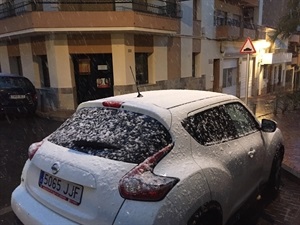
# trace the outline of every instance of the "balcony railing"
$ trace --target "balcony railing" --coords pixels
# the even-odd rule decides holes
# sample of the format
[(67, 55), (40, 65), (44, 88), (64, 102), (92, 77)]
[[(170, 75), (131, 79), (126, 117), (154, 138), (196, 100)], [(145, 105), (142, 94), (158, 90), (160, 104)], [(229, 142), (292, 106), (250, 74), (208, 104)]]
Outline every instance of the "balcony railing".
[(24, 0), (16, 0), (12, 1), (8, 1), (4, 3), (0, 4), (0, 19), (21, 15), (28, 12), (39, 11), (134, 11), (141, 12), (163, 16), (175, 18), (180, 18), (182, 14), (181, 12), (180, 5), (177, 1), (173, 0), (156, 0), (149, 3), (145, 0)]

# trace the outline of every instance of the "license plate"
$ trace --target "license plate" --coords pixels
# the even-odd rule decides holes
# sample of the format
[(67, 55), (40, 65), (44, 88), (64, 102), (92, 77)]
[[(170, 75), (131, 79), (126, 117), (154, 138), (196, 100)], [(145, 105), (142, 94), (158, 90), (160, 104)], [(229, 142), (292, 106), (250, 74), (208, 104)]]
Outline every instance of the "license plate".
[(82, 197), (83, 191), (83, 186), (78, 184), (73, 183), (59, 178), (43, 171), (41, 171), (39, 179), (39, 187), (59, 197), (60, 198), (65, 200), (75, 205), (80, 205)]
[(10, 99), (25, 99), (25, 95), (10, 95)]

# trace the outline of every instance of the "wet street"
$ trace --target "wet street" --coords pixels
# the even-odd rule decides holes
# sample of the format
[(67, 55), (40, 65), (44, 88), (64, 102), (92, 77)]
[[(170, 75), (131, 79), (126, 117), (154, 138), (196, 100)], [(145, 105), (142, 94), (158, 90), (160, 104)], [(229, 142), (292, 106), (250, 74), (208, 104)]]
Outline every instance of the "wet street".
[(0, 120), (0, 191), (0, 210), (10, 205), (10, 198), (11, 194), (14, 189), (20, 182), (20, 177), (22, 169), (27, 158), (27, 154), (28, 148), (30, 144), (41, 140), (55, 130), (62, 122), (58, 122), (36, 117), (13, 117), (9, 118), (5, 117), (1, 117)]
[[(10, 199), (11, 193), (14, 189), (19, 184), (20, 180), (21, 171), (27, 158), (27, 150), (31, 143), (39, 141), (48, 135), (58, 127), (62, 123), (55, 121), (34, 117), (19, 117), (17, 118), (0, 118), (0, 225), (17, 225), (21, 224), (16, 218), (12, 212), (10, 206)], [(280, 193), (276, 198), (272, 198), (268, 193), (264, 193), (259, 201), (255, 201), (236, 224), (239, 225), (296, 225), (300, 224), (300, 183), (298, 179), (286, 172), (283, 172), (282, 185)]]

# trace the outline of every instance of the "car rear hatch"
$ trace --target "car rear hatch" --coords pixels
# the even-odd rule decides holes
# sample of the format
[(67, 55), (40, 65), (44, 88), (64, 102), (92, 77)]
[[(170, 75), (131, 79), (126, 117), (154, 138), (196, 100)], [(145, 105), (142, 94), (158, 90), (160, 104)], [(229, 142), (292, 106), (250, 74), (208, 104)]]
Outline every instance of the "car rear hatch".
[(81, 224), (112, 224), (124, 200), (119, 194), (119, 183), (122, 178), (137, 165), (141, 163), (171, 143), (172, 139), (166, 128), (156, 120), (151, 117), (138, 113), (115, 109), (90, 107), (80, 109), (56, 131), (45, 140), (32, 159), (26, 178), (26, 187), (31, 194), (44, 205), (59, 214)]
[(115, 217), (124, 200), (119, 194), (118, 189), (118, 184), (120, 180), (136, 164), (121, 162), (74, 151), (54, 144), (50, 142), (46, 141), (35, 155), (30, 166), (27, 174), (26, 187), (31, 194), (33, 196), (45, 206), (57, 213), (81, 224), (112, 224)]

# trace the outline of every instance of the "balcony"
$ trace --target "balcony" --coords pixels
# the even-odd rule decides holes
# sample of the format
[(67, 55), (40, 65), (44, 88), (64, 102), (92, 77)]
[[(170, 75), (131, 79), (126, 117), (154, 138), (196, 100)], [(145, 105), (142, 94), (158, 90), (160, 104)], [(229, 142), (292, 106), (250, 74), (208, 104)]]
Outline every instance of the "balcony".
[(260, 1), (257, 0), (239, 0), (238, 3), (239, 1), (241, 5), (250, 6), (258, 6), (258, 2)]
[(292, 53), (287, 53), (281, 52), (279, 53), (265, 53), (263, 56), (262, 61), (262, 65), (274, 64), (287, 63), (291, 63), (292, 61)]
[[(62, 4), (62, 2), (52, 1), (53, 4), (40, 2), (27, 1), (23, 1), (13, 8), (0, 8), (0, 15), (2, 16), (0, 20), (0, 26), (6, 29), (0, 29), (0, 38), (17, 37), (34, 34), (40, 34), (53, 32), (129, 32), (151, 34), (175, 34), (179, 32), (180, 26), (180, 21), (175, 14), (161, 10), (166, 8), (161, 5), (160, 11), (154, 11), (158, 7), (157, 5), (142, 9), (140, 5), (132, 5), (132, 8), (128, 8), (127, 2), (121, 5), (117, 4), (111, 5), (111, 0), (96, 4), (95, 1), (88, 1), (92, 4), (87, 4), (87, 0), (84, 4), (79, 4), (79, 0), (72, 0), (72, 4)], [(136, 0), (129, 2), (136, 2)]]
[(252, 39), (252, 40), (256, 39), (256, 34), (257, 34), (256, 30), (252, 29), (245, 28), (244, 27), (243, 32), (242, 38), (246, 38), (248, 37)]
[(246, 6), (258, 6), (258, 0), (226, 0), (226, 2), (227, 2), (234, 5), (239, 4), (237, 5)]
[(219, 39), (239, 39), (240, 37), (240, 27), (231, 26), (227, 25), (223, 25), (225, 26), (220, 26), (216, 27), (216, 38)]
[(232, 18), (215, 17), (214, 20), (214, 24), (216, 27), (216, 38), (219, 39), (238, 39), (240, 38), (240, 34), (241, 28), (240, 29), (241, 24), (240, 20), (230, 19)]
[(169, 0), (159, 0), (151, 1), (151, 3), (147, 3), (147, 1), (143, 0), (78, 0), (66, 1), (68, 0), (52, 0), (48, 1), (38, 0), (17, 0), (13, 1), (10, 1), (0, 4), (0, 19), (9, 17), (18, 16), (30, 12), (42, 11), (46, 12), (61, 11), (124, 11), (133, 11), (146, 13), (163, 16), (174, 18), (181, 18), (181, 13), (180, 4), (175, 1)]

